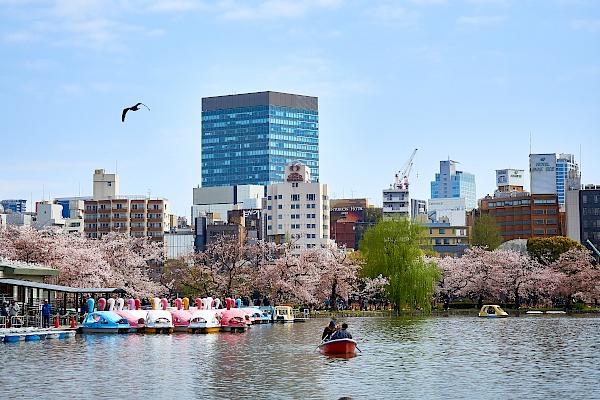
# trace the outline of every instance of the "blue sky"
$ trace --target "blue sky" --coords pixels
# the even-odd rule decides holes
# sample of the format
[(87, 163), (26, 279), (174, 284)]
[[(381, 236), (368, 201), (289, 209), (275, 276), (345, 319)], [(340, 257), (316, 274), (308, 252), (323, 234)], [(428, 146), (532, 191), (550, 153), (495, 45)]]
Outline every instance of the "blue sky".
[[(225, 1), (149, 0), (0, 0), (0, 126), (1, 150), (0, 199), (25, 198), (28, 202), (51, 198), (92, 194), (92, 175), (96, 168), (120, 174), (120, 194), (149, 194), (170, 199), (172, 213), (189, 216), (193, 189), (200, 183), (200, 113), (202, 97), (271, 90), (319, 97), (321, 182), (329, 184), (332, 197), (367, 197), (374, 205), (382, 205), (381, 192), (393, 182), (395, 173), (403, 168), (414, 149), (418, 148), (411, 175), (412, 197), (426, 199), (441, 159), (460, 161), (459, 169), (475, 174), (478, 199), (495, 190), (495, 169), (520, 168), (527, 171), (530, 146), (533, 153), (572, 153), (581, 164), (584, 183), (600, 183), (600, 157), (596, 156), (600, 142), (600, 2), (596, 0), (409, 0), (385, 1), (363, 0)], [(122, 109), (141, 101), (149, 107), (128, 115), (124, 124), (120, 120)]]

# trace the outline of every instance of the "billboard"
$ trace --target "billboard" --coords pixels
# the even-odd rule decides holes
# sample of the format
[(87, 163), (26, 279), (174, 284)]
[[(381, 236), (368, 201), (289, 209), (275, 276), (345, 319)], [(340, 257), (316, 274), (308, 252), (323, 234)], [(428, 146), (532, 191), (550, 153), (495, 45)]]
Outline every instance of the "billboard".
[(496, 170), (496, 184), (498, 187), (505, 186), (524, 186), (524, 170), (514, 169), (504, 169), (500, 170)]

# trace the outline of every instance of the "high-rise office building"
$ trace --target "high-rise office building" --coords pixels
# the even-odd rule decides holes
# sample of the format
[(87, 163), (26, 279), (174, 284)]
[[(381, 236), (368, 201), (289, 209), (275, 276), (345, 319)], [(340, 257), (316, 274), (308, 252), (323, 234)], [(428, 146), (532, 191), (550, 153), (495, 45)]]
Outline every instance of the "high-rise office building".
[(19, 213), (26, 212), (26, 200), (22, 199), (8, 199), (6, 200), (0, 200), (0, 205), (2, 205), (4, 212), (11, 211), (15, 213)]
[(314, 183), (319, 181), (319, 172), (318, 98), (300, 95), (268, 91), (262, 92), (202, 98), (202, 127), (201, 146), (202, 150), (201, 187), (245, 185), (267, 185), (285, 182), (287, 165), (294, 160), (309, 166)]
[(557, 194), (559, 205), (564, 207), (565, 203), (565, 188), (567, 179), (571, 171), (577, 175), (579, 169), (573, 155), (569, 154), (561, 154), (552, 153), (548, 154), (530, 154), (529, 158), (530, 164), (530, 182), (531, 194)]
[(471, 210), (477, 207), (476, 196), (475, 176), (470, 173), (456, 170), (456, 165), (458, 162), (450, 160), (440, 161), (440, 172), (435, 174), (435, 181), (431, 182), (431, 199), (450, 198), (465, 198), (465, 205), (467, 210)]

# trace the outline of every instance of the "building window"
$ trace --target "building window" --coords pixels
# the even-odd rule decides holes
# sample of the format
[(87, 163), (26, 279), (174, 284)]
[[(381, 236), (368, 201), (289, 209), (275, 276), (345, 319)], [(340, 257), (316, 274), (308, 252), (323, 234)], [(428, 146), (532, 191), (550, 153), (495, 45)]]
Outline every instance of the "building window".
[(267, 210), (272, 210), (272, 206), (270, 205), (268, 205), (267, 208)]
[(534, 234), (539, 235), (543, 235), (544, 233), (544, 229), (534, 229)]
[(282, 224), (278, 224), (278, 229), (281, 230), (282, 228)]
[(557, 234), (557, 229), (547, 229), (547, 234)]
[(536, 219), (538, 220), (534, 220), (534, 224), (538, 225), (543, 224), (544, 224), (544, 220), (542, 219)]
[(267, 220), (272, 220), (272, 216), (270, 214), (268, 217), (267, 215)]
[(283, 208), (281, 204), (279, 204), (278, 207), (278, 209), (282, 209)]
[(270, 230), (272, 230), (272, 226), (270, 225), (268, 225), (267, 229)]
[(543, 214), (544, 212), (544, 210), (542, 209), (534, 209), (533, 212), (533, 214)]
[(307, 201), (315, 201), (316, 199), (316, 195), (314, 194), (307, 194), (306, 197), (307, 197)]
[(291, 197), (291, 201), (300, 201), (300, 195), (298, 194), (292, 194)]
[(558, 222), (557, 221), (556, 219), (548, 219), (547, 218), (546, 223), (550, 225), (554, 225)]
[(445, 228), (440, 228), (439, 230), (439, 234), (445, 234), (446, 232), (445, 233)]
[(282, 214), (278, 214), (278, 219), (281, 220), (282, 218)]

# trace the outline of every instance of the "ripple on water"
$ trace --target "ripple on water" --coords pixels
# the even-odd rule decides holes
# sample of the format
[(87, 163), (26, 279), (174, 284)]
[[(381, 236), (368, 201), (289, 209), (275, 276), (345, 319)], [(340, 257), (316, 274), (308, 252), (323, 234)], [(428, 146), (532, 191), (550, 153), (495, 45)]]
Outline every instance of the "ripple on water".
[(73, 339), (1, 344), (0, 362), (5, 368), (1, 387), (14, 398), (74, 399), (89, 398), (221, 399), (242, 398), (271, 399), (337, 399), (343, 395), (358, 399), (437, 399), (441, 398), (500, 399), (592, 398), (597, 391), (600, 340), (598, 333), (600, 319), (595, 317), (537, 316), (493, 320), (462, 316), (449, 317), (348, 318), (349, 329), (357, 340), (360, 351), (352, 358), (325, 357), (316, 350), (326, 319), (311, 320), (305, 323), (256, 326), (246, 333), (199, 335), (79, 335)]

